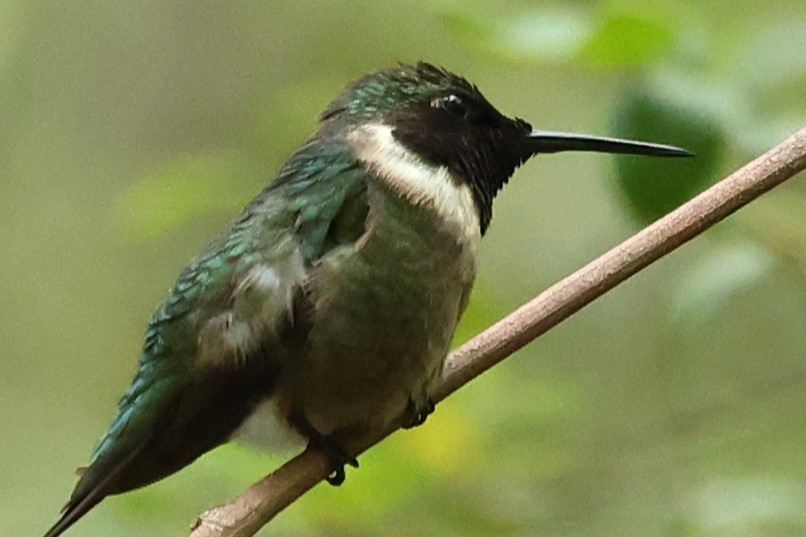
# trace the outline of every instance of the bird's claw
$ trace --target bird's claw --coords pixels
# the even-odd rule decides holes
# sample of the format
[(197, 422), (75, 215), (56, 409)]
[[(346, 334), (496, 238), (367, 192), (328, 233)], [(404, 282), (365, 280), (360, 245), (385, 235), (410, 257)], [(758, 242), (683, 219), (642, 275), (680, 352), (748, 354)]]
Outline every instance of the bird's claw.
[(419, 405), (412, 400), (410, 400), (406, 411), (407, 423), (402, 427), (405, 429), (410, 429), (422, 425), (426, 421), (428, 416), (435, 410), (435, 404), (430, 399), (426, 399), (424, 403)]
[(346, 479), (345, 466), (348, 465), (358, 469), (359, 465), (358, 460), (353, 456), (347, 453), (342, 446), (327, 438), (323, 438), (320, 445), (330, 461), (334, 469), (332, 473), (325, 480), (332, 486), (340, 486)]
[(325, 480), (332, 486), (336, 487), (341, 485), (345, 481), (346, 475), (345, 471), (344, 466), (340, 466), (335, 469)]
[(297, 413), (293, 413), (290, 418), (292, 425), (308, 438), (309, 446), (319, 450), (324, 453), (333, 469), (331, 473), (326, 479), (329, 484), (333, 486), (340, 486), (345, 480), (346, 476), (344, 466), (349, 465), (355, 468), (359, 468), (359, 463), (355, 457), (347, 452), (339, 442), (331, 436), (324, 436), (316, 430), (302, 414)]

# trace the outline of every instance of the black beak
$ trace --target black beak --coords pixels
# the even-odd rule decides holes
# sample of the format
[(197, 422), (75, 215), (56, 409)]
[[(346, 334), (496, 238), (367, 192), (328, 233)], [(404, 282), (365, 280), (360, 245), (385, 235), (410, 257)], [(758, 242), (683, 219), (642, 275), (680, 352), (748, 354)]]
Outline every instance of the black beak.
[(669, 145), (605, 137), (571, 133), (535, 130), (526, 135), (526, 146), (533, 154), (544, 153), (552, 153), (566, 151), (585, 151), (618, 154), (627, 154), (666, 157), (690, 157), (695, 155), (684, 149)]

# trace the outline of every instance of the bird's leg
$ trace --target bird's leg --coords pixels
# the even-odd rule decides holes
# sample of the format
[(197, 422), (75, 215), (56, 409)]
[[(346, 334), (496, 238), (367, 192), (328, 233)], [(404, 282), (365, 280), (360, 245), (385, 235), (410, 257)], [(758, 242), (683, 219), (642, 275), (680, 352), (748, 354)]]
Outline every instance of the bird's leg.
[(435, 409), (435, 405), (429, 397), (420, 401), (416, 402), (412, 399), (410, 399), (405, 412), (406, 423), (402, 427), (408, 429), (416, 427), (423, 424), (427, 418)]
[(295, 412), (290, 418), (290, 423), (301, 433), (308, 439), (309, 445), (321, 450), (327, 456), (334, 470), (326, 479), (329, 484), (333, 486), (340, 486), (345, 480), (345, 473), (344, 466), (349, 465), (355, 468), (360, 467), (357, 459), (346, 451), (341, 444), (332, 437), (323, 435), (312, 426), (305, 417)]

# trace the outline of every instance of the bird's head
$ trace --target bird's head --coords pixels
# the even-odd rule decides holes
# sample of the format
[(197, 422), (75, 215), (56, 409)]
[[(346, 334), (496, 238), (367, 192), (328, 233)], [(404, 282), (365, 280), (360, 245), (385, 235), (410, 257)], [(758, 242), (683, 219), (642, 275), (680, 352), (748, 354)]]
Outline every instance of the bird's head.
[(333, 122), (352, 128), (373, 124), (388, 125), (395, 140), (427, 163), (447, 167), (455, 178), (469, 183), (480, 210), (482, 230), (486, 229), (490, 219), (493, 199), (518, 166), (536, 154), (566, 151), (588, 151), (656, 156), (691, 156), (689, 152), (674, 146), (578, 134), (536, 130), (524, 120), (503, 115), (484, 96), (476, 86), (459, 75), (421, 61), (415, 65), (402, 64), (394, 68), (369, 74), (350, 84), (329, 106), (319, 119), (326, 124)]

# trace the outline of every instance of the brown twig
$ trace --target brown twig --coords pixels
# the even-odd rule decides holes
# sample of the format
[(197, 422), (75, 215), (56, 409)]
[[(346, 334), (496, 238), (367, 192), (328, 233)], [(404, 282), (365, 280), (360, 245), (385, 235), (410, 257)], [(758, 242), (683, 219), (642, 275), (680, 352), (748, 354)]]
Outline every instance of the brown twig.
[[(442, 381), (434, 399), (440, 401), (485, 371), (620, 283), (723, 219), (754, 199), (806, 168), (806, 132), (805, 128), (679, 208), (550, 288), (452, 353), (447, 359)], [(232, 501), (204, 512), (194, 526), (190, 537), (251, 537), (278, 513), (327, 476), (330, 470), (327, 458), (317, 451), (307, 450), (247, 489)], [(380, 441), (393, 431), (380, 436), (361, 440), (348, 447), (356, 453), (362, 452)]]

